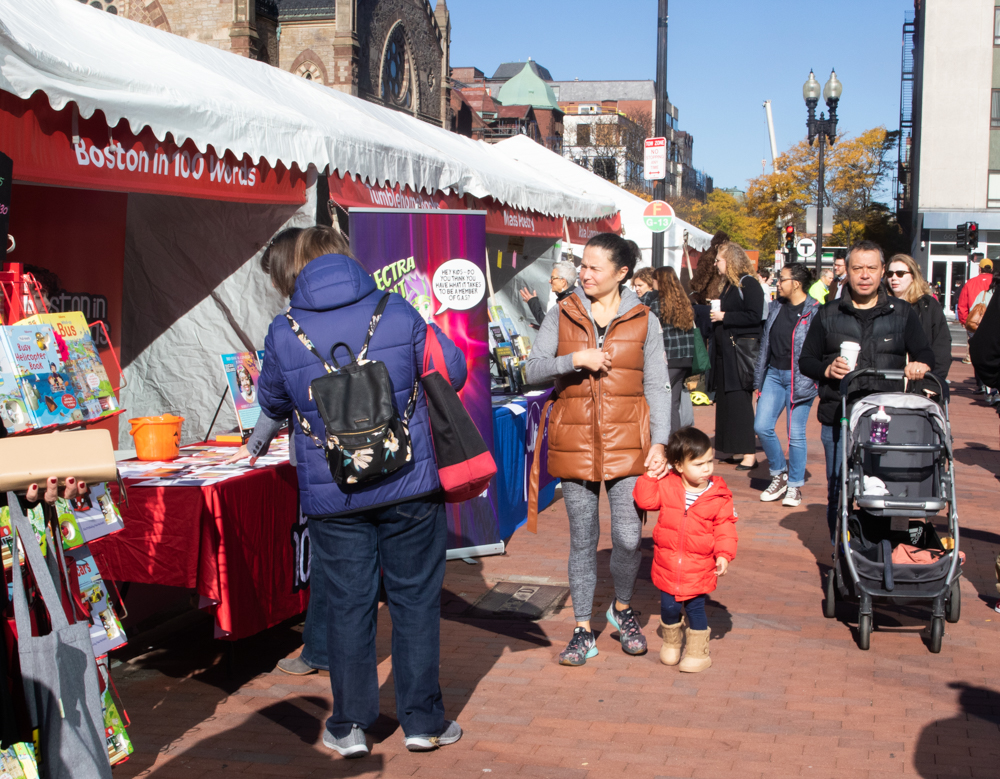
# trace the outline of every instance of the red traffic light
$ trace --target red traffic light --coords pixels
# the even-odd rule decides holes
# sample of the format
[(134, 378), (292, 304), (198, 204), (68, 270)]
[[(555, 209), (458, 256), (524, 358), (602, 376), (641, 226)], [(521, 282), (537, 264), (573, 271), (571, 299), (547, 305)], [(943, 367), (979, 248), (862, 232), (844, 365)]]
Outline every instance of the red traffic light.
[(785, 230), (786, 235), (793, 235), (795, 231), (795, 229), (794, 225), (788, 224), (790, 225), (786, 225)]

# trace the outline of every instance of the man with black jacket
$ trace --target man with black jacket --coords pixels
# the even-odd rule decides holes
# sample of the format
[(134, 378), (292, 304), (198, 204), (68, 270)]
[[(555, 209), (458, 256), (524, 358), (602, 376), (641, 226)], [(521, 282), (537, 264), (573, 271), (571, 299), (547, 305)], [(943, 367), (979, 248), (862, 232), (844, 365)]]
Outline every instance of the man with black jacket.
[[(887, 295), (881, 284), (884, 268), (884, 254), (878, 245), (870, 241), (861, 241), (848, 251), (846, 285), (840, 298), (827, 303), (814, 318), (802, 349), (799, 365), (801, 373), (817, 381), (819, 389), (818, 418), (822, 426), (821, 437), (824, 446), (828, 484), (828, 504), (827, 517), (832, 538), (834, 532), (839, 493), (841, 449), (840, 432), (841, 403), (840, 380), (850, 372), (848, 363), (840, 354), (842, 341), (852, 341), (862, 346), (855, 369), (903, 370), (910, 381), (920, 380), (934, 365), (934, 355), (915, 312), (905, 301)], [(866, 377), (852, 383), (849, 402), (873, 392), (899, 390), (899, 382), (886, 382)]]

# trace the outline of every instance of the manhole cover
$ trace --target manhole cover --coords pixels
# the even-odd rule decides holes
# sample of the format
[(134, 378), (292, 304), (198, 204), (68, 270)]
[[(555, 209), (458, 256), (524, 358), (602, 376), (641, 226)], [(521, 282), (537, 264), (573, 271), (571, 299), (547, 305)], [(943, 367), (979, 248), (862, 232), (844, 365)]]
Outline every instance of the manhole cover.
[(490, 590), (482, 595), (463, 615), (469, 618), (494, 619), (542, 620), (564, 605), (570, 591), (565, 587), (505, 581), (498, 583)]

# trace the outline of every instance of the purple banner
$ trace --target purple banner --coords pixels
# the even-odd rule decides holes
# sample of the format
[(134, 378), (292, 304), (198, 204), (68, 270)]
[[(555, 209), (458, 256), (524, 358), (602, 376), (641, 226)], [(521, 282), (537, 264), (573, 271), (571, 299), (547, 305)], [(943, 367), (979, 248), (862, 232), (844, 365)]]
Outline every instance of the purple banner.
[[(487, 325), (488, 321), (485, 270), (485, 212), (422, 210), (418, 211), (350, 209), (350, 247), (355, 257), (372, 275), (378, 287), (401, 294), (418, 310), (427, 322), (437, 324), (466, 356), (468, 379), (459, 396), (490, 449), (494, 452)], [(462, 548), (496, 543), (500, 541), (494, 488), (492, 484), (487, 494), (461, 504), (449, 505), (449, 549)]]

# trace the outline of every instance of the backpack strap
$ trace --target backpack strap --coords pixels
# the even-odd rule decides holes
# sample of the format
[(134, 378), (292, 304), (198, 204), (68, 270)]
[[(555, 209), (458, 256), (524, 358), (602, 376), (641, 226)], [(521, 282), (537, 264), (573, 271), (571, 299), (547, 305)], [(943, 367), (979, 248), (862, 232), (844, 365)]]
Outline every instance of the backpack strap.
[(356, 360), (361, 361), (365, 360), (371, 338), (383, 314), (391, 294), (387, 292), (380, 300), (371, 319), (367, 335), (363, 346)]
[(333, 373), (337, 370), (329, 365), (314, 345), (305, 332), (292, 316), (290, 307), (283, 313), (288, 321), (293, 332), (301, 343), (321, 361), (326, 369), (327, 373)]

